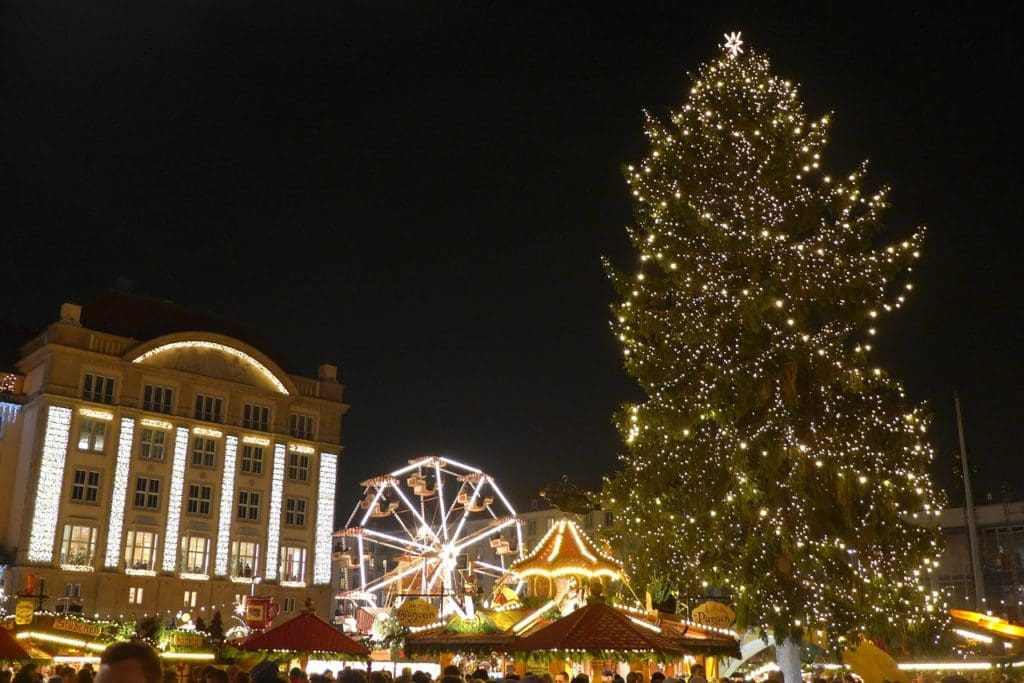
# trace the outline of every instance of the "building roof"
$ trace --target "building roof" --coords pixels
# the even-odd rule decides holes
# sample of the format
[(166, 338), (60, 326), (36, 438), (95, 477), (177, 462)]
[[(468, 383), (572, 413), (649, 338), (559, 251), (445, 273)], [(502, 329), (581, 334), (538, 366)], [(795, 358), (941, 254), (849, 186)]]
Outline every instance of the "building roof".
[(346, 636), (310, 611), (304, 611), (295, 617), (271, 629), (249, 636), (238, 645), (239, 649), (248, 650), (306, 652), (319, 652), (366, 656), (370, 653), (366, 647)]
[(33, 659), (32, 655), (20, 644), (16, 641), (11, 632), (5, 628), (0, 628), (0, 660), (7, 661), (23, 661)]
[(537, 575), (544, 576), (578, 576), (588, 578), (601, 576), (615, 580), (622, 580), (623, 574), (621, 562), (600, 550), (594, 542), (574, 521), (563, 518), (555, 523), (530, 554), (511, 565), (510, 572), (520, 577)]
[(184, 331), (196, 331), (217, 333), (243, 341), (258, 349), (273, 360), (288, 373), (300, 374), (286, 356), (259, 331), (246, 324), (187, 309), (173, 302), (110, 289), (82, 306), (81, 323), (85, 328), (142, 341)]
[(659, 627), (638, 618), (634, 618), (596, 599), (589, 604), (513, 643), (508, 647), (508, 651), (547, 651), (551, 650), (601, 652), (654, 652), (670, 655), (683, 655), (684, 651), (682, 647), (663, 635)]

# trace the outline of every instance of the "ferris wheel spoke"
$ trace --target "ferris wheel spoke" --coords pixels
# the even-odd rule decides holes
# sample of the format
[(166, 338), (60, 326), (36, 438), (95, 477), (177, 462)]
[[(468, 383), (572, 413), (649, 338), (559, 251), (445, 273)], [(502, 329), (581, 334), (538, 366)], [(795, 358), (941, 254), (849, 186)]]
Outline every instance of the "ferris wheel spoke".
[(384, 588), (409, 575), (419, 571), (419, 566), (417, 565), (400, 572), (378, 579), (361, 589), (366, 592), (372, 592)]
[(433, 537), (436, 542), (440, 543), (440, 540), (435, 532), (430, 527), (427, 523), (423, 515), (422, 516), (405, 494), (399, 487), (395, 487), (394, 490), (399, 496), (412, 513), (416, 516), (422, 527), (424, 529)]
[[(368, 506), (365, 513), (360, 522), (360, 526), (364, 526), (370, 518), (385, 490), (387, 485), (385, 485), (378, 487), (377, 491), (371, 502)], [(367, 494), (369, 491), (369, 487), (367, 487)]]
[(464, 507), (464, 511), (459, 523), (453, 536), (457, 542), (460, 537), (460, 534), (465, 523), (470, 513), (472, 508), (475, 504), (485, 480), (482, 477), (478, 482), (469, 501)]
[(419, 550), (427, 552), (433, 551), (432, 547), (415, 541), (405, 539), (368, 528), (361, 527), (359, 537), (368, 536), (373, 538), (366, 539), (374, 543), (376, 539), (382, 539), (399, 545), (402, 550), (407, 550), (410, 545)]
[(456, 553), (467, 547), (485, 539), (489, 538), (507, 527), (517, 523), (517, 519), (513, 517), (509, 517), (502, 522), (493, 526), (489, 526), (481, 530), (468, 535), (457, 545), (452, 549)]
[(438, 509), (441, 516), (441, 527), (445, 542), (449, 541), (448, 522), (448, 515), (445, 511), (444, 488), (444, 483), (439, 462), (435, 460), (434, 464), (435, 472), (435, 485), (438, 495), (439, 505)]
[(402, 519), (398, 512), (393, 510), (391, 514), (392, 514), (409, 538), (411, 542), (415, 542), (415, 535), (408, 527)]

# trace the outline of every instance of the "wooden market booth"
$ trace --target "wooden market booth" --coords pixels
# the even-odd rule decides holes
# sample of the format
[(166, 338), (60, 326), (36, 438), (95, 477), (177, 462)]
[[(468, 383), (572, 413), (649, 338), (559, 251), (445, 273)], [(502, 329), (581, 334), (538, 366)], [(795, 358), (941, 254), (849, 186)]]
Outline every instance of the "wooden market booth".
[(594, 585), (587, 605), (511, 643), (508, 647), (525, 669), (531, 661), (544, 661), (552, 672), (564, 670), (566, 661), (578, 662), (593, 681), (604, 670), (615, 663), (628, 664), (630, 670), (643, 672), (647, 681), (655, 670), (662, 670), (669, 676), (688, 671), (691, 664), (702, 662), (707, 667), (709, 680), (714, 676), (715, 655), (738, 655), (738, 641), (730, 636), (706, 631), (692, 625), (679, 622), (670, 624), (641, 611), (633, 613), (607, 605), (598, 585)]
[(365, 661), (369, 658), (370, 652), (366, 647), (343, 634), (334, 627), (318, 617), (313, 609), (306, 609), (293, 618), (267, 630), (254, 633), (234, 646), (241, 650), (260, 652), (270, 655), (289, 653), (297, 660), (300, 668), (305, 669), (311, 654), (320, 656), (327, 655), (337, 659), (345, 659)]

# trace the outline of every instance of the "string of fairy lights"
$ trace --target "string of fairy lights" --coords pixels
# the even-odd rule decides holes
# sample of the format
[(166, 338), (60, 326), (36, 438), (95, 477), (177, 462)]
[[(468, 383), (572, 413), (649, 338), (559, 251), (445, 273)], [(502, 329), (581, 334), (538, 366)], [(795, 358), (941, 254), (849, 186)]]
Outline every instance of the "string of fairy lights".
[(912, 287), (909, 277), (920, 254), (923, 227), (905, 238), (883, 243), (887, 189), (864, 190), (865, 164), (839, 178), (825, 171), (823, 159), (831, 117), (807, 118), (794, 84), (773, 74), (766, 56), (740, 48), (739, 34), (731, 35), (720, 56), (697, 70), (687, 100), (665, 120), (647, 114), (645, 130), (651, 148), (645, 159), (625, 169), (636, 221), (627, 231), (640, 263), (632, 274), (605, 265), (621, 299), (613, 308), (612, 330), (622, 346), (626, 368), (646, 392), (646, 401), (625, 405), (616, 418), (627, 448), (622, 471), (605, 482), (609, 503), (623, 521), (618, 538), (635, 544), (628, 570), (642, 581), (660, 581), (692, 596), (715, 586), (732, 593), (740, 626), (774, 628), (777, 637), (824, 629), (838, 642), (858, 631), (919, 631), (933, 621), (941, 595), (926, 588), (924, 579), (938, 566), (938, 532), (922, 523), (941, 509), (926, 469), (934, 454), (926, 438), (928, 420), (921, 406), (910, 405), (902, 385), (869, 359), (882, 317), (901, 307)]

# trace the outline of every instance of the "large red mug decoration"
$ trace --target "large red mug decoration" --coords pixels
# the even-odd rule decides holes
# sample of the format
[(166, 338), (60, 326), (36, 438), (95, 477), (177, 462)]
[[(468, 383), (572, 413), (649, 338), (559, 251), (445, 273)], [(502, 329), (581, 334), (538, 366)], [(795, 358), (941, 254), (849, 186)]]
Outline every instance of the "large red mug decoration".
[(279, 613), (281, 607), (275, 603), (271, 597), (250, 597), (246, 598), (245, 617), (246, 623), (250, 629), (263, 629), (267, 627)]

